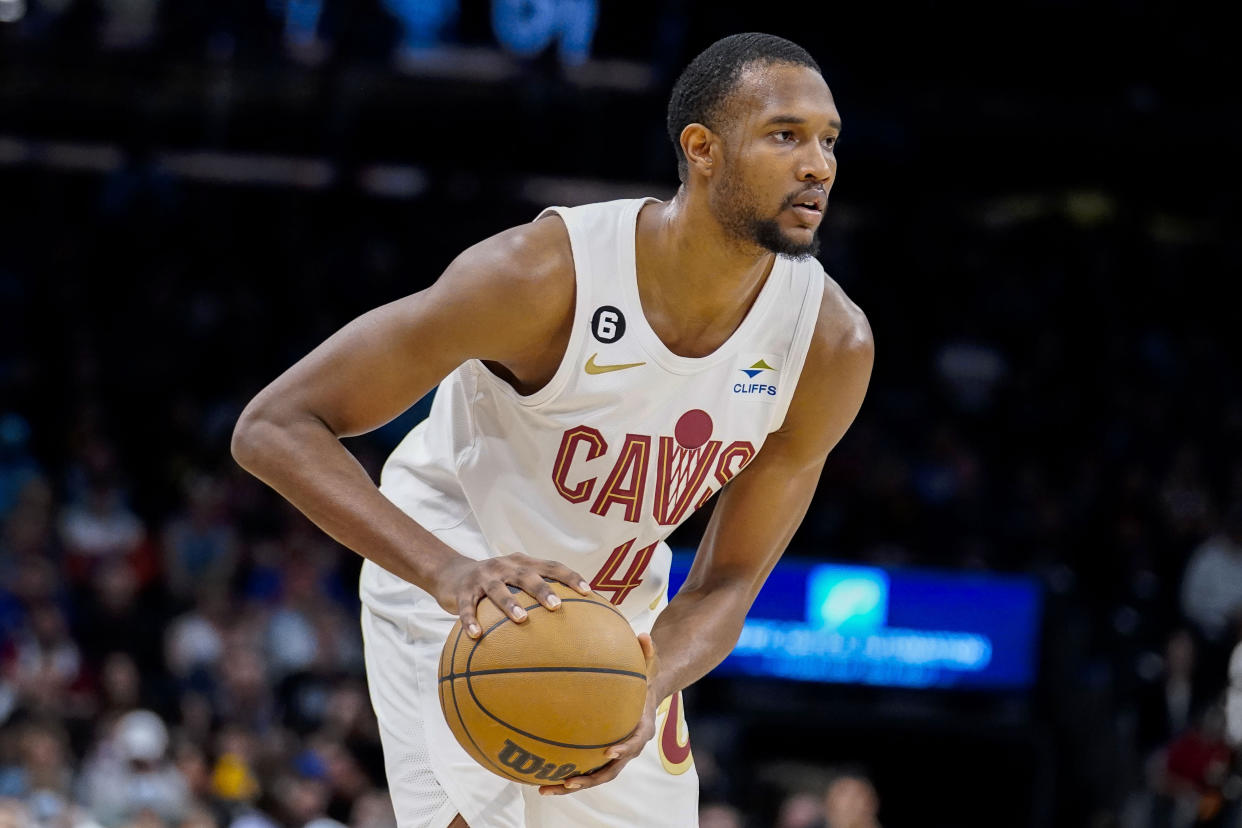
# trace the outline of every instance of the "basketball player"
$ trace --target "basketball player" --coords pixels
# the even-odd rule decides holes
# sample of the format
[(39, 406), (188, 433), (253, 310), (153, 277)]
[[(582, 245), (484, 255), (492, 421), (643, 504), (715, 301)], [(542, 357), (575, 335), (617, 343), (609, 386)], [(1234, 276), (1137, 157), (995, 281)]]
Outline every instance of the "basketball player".
[[(751, 33), (724, 38), (695, 58), (674, 86), (667, 119), (682, 184), (670, 201), (640, 199), (545, 210), (536, 220), (491, 237), (462, 253), (431, 288), (368, 312), (336, 333), (259, 393), (242, 414), (233, 438), (233, 456), (337, 540), (365, 557), (361, 588), (369, 684), (383, 739), (388, 779), (402, 827), (695, 826), (698, 787), (679, 692), (717, 665), (735, 645), (751, 602), (803, 519), (827, 455), (857, 415), (870, 377), (873, 347), (867, 320), (816, 262), (817, 232), (836, 173), (837, 107), (816, 63), (801, 47), (777, 37)], [(489, 599), (518, 624), (526, 617), (507, 587), (519, 587), (556, 610), (544, 577), (605, 596), (632, 622), (648, 659), (649, 687), (645, 714), (632, 737), (610, 749), (615, 759), (594, 773), (540, 788), (508, 782), (473, 761), (452, 737), (437, 699), (437, 660), (455, 619), (477, 638), (476, 604)], [(431, 412), (391, 454), (377, 488), (339, 441), (391, 421), (438, 384)], [(720, 494), (685, 586), (668, 602), (669, 532), (716, 493)]]

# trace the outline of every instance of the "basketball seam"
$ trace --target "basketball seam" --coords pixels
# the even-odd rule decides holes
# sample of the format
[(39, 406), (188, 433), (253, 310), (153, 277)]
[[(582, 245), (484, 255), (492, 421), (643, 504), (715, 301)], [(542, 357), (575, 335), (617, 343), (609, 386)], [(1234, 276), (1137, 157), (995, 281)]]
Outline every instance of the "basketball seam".
[[(583, 745), (558, 742), (540, 737), (522, 730), (499, 718), (484, 706), (475, 693), (471, 681), (470, 664), (477, 649), (485, 637), (505, 623), (513, 620), (506, 615), (492, 625), (475, 640), (467, 658), (466, 673), (455, 678), (465, 678), (468, 690), (477, 708), (492, 720), (517, 733), (540, 742), (554, 746), (572, 749), (595, 749), (611, 746), (630, 737), (634, 730), (617, 740), (595, 745)], [(587, 598), (562, 598), (562, 603), (580, 602), (605, 608), (621, 617), (628, 624), (628, 620), (611, 604)], [(543, 605), (537, 602), (524, 608), (527, 612)], [(456, 707), (456, 681), (453, 681), (454, 703)], [(529, 671), (529, 668), (522, 668), (514, 671)], [(602, 667), (598, 672), (605, 672)], [(647, 676), (643, 676), (645, 682)], [(458, 713), (460, 719), (460, 709)]]
[[(487, 752), (482, 750), (474, 738), (466, 724), (458, 703), (455, 683), (451, 683), (450, 688), (452, 693), (453, 705), (462, 729), (479, 755), (484, 757), (499, 773), (507, 778), (516, 780), (517, 778), (507, 773), (489, 756)], [(460, 627), (453, 648), (453, 657), (450, 663), (455, 663), (456, 653), (463, 631)]]
[(439, 678), (439, 682), (450, 681), (459, 678), (468, 678), (477, 676), (501, 674), (524, 673), (530, 672), (535, 673), (565, 672), (614, 674), (638, 678), (646, 681), (647, 677), (644, 673), (611, 668), (593, 667), (537, 667), (494, 668), (474, 671), (468, 669), (462, 673), (451, 672)]
[(475, 693), (471, 681), (472, 676), (468, 674), (464, 677), (469, 692), (478, 709), (493, 720), (516, 733), (526, 737), (552, 746), (573, 749), (595, 749), (602, 748), (617, 744), (632, 735), (633, 731), (614, 740), (599, 744), (585, 744), (565, 743), (547, 739), (525, 731), (498, 717), (484, 706)]

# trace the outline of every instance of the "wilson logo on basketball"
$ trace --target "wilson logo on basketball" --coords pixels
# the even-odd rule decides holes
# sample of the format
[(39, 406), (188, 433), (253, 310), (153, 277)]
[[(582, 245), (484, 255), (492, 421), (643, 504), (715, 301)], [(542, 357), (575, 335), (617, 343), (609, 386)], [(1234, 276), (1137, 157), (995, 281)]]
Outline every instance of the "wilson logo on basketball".
[[(565, 430), (552, 470), (552, 479), (559, 494), (571, 503), (590, 503), (589, 512), (606, 518), (616, 506), (626, 521), (637, 524), (645, 510), (662, 526), (676, 526), (692, 511), (699, 508), (754, 458), (757, 449), (749, 441), (739, 440), (725, 445), (722, 440), (712, 440), (713, 421), (705, 411), (695, 409), (686, 412), (678, 419), (671, 435), (627, 434), (609, 472), (588, 476), (609, 451), (609, 443), (597, 429), (584, 424)], [(648, 495), (648, 477), (652, 464), (655, 468), (653, 491)]]
[(574, 763), (556, 764), (526, 750), (507, 739), (497, 757), (500, 764), (518, 774), (531, 776), (535, 779), (553, 782), (566, 778), (578, 770)]

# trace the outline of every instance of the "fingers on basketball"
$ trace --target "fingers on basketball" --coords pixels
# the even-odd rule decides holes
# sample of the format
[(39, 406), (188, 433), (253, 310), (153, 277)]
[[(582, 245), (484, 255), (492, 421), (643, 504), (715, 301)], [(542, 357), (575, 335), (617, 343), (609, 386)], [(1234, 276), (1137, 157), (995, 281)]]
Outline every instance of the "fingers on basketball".
[(527, 612), (521, 605), (517, 599), (514, 591), (506, 581), (496, 578), (484, 583), (485, 595), (506, 615), (516, 623), (523, 623), (527, 617)]
[(589, 595), (591, 591), (589, 584), (581, 575), (565, 565), (555, 561), (544, 561), (544, 576), (560, 582), (583, 595)]

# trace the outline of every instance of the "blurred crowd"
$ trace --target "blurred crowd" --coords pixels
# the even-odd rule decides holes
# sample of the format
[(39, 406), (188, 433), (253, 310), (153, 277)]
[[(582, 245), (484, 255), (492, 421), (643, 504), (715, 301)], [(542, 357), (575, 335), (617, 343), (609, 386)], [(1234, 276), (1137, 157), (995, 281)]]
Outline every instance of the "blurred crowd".
[(349, 574), (340, 572), (335, 551), (301, 523), (273, 536), (245, 532), (249, 482), (242, 476), (188, 472), (179, 493), (183, 506), (155, 525), (137, 515), (129, 504), (123, 468), (114, 447), (97, 435), (84, 435), (77, 462), (54, 477), (27, 449), (28, 423), (10, 412), (0, 419), (0, 515), (4, 522), (0, 580), (0, 824), (54, 826), (371, 826), (394, 825), (385, 787), (378, 735), (361, 675), (361, 654)]
[[(260, 386), (355, 313), (424, 284), (468, 241), (473, 229), (445, 224), (432, 240), (435, 205), (383, 204), (146, 180), (137, 169), (102, 178), (27, 173), (41, 194), (21, 210), (0, 205), (6, 227), (25, 242), (0, 256), (0, 382), (8, 408), (0, 420), (0, 790), (5, 810), (39, 825), (380, 825), (391, 821), (375, 728), (363, 680), (356, 620), (357, 560), (231, 462), (226, 445), (237, 412)], [(1220, 825), (1241, 793), (1234, 758), (1242, 720), (1226, 692), (1231, 668), (1242, 688), (1242, 656), (1234, 656), (1242, 608), (1242, 398), (1234, 356), (1213, 333), (1231, 311), (1196, 272), (1237, 262), (1237, 243), (1186, 222), (1162, 230), (1152, 217), (1067, 199), (1028, 204), (963, 203), (960, 214), (909, 220), (843, 204), (824, 246), (830, 270), (869, 312), (879, 345), (874, 383), (861, 418), (830, 461), (819, 495), (789, 553), (875, 562), (1034, 572), (1048, 585), (1048, 612), (1041, 677), (1029, 715), (1052, 732), (1058, 808), (1135, 825)], [(784, 791), (778, 810), (750, 813), (736, 774), (705, 789), (705, 824), (864, 824), (879, 800), (864, 774), (848, 797), (867, 817), (839, 819), (830, 786)], [(350, 446), (372, 474), (424, 405)], [(498, 206), (497, 226), (530, 218), (531, 205)], [(692, 544), (700, 517), (679, 538)]]
[[(178, 178), (141, 147), (92, 172), (0, 161), (1, 219), (6, 242), (0, 249), (0, 826), (382, 826), (394, 823), (361, 665), (355, 555), (338, 547), (229, 459), (228, 438), (241, 407), (261, 386), (356, 314), (424, 286), (462, 249), (542, 208), (494, 170), (428, 168), (428, 190), (405, 200), (364, 196), (344, 178), (316, 190)], [(705, 827), (863, 828), (880, 824), (1030, 825), (1013, 812), (966, 818), (987, 797), (1050, 801), (1048, 826), (1178, 828), (1237, 825), (1242, 794), (1242, 373), (1233, 332), (1242, 298), (1237, 195), (1169, 203), (1135, 184), (986, 195), (951, 188), (943, 175), (879, 194), (843, 173), (823, 231), (825, 266), (869, 315), (878, 346), (873, 384), (859, 419), (829, 460), (818, 495), (788, 554), (885, 564), (1035, 573), (1047, 590), (1040, 682), (1022, 702), (1026, 726), (1053, 766), (1049, 782), (1014, 777), (1000, 794), (962, 786), (944, 795), (963, 802), (960, 821), (903, 798), (902, 775), (940, 772), (932, 761), (911, 770), (903, 753), (859, 767), (845, 748), (752, 796), (755, 764), (728, 760), (727, 736), (695, 736)], [(75, 4), (0, 0), (0, 13), (24, 14), (13, 40), (99, 31), (99, 17), (145, 50), (156, 3)], [(387, 453), (426, 409), (425, 402), (381, 430), (346, 442), (374, 477)], [(299, 2), (258, 10), (265, 39), (288, 40)], [(696, 515), (675, 538), (692, 546), (707, 516)], [(961, 731), (942, 748), (967, 752), (977, 734)]]

